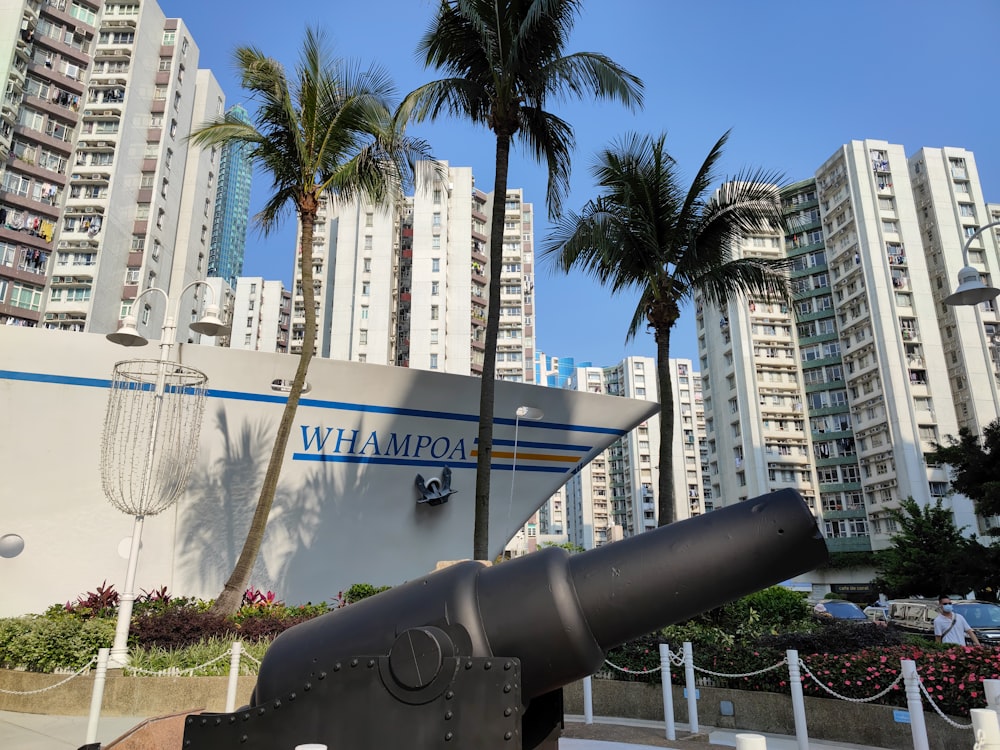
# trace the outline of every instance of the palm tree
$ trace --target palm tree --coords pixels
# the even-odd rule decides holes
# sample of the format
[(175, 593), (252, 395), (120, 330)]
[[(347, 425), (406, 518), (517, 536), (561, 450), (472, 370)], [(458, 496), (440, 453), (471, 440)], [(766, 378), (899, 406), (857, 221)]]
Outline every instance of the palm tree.
[(665, 133), (655, 137), (629, 134), (599, 154), (592, 171), (601, 191), (598, 197), (586, 203), (580, 214), (567, 213), (546, 238), (542, 255), (554, 258), (558, 268), (566, 273), (578, 266), (617, 293), (639, 291), (640, 297), (625, 340), (633, 339), (644, 325), (653, 329), (657, 350), (657, 377), (661, 402), (658, 503), (658, 526), (676, 521), (672, 461), (674, 417), (673, 391), (668, 364), (670, 335), (680, 316), (681, 305), (697, 293), (709, 304), (721, 307), (736, 296), (787, 299), (787, 280), (784, 261), (736, 256), (735, 245), (744, 234), (779, 231), (783, 224), (778, 189), (779, 176), (749, 169), (712, 191), (716, 166), (730, 133), (726, 132), (715, 144), (687, 191), (683, 190), (675, 162), (665, 150)]
[(377, 66), (363, 70), (329, 55), (322, 32), (307, 28), (294, 79), (290, 81), (283, 66), (253, 46), (238, 47), (233, 56), (244, 87), (258, 106), (249, 124), (228, 117), (205, 125), (192, 134), (193, 142), (200, 145), (243, 144), (253, 162), (272, 178), (272, 194), (255, 218), (263, 235), (274, 231), (287, 211), (295, 211), (300, 226), (299, 265), (305, 322), (302, 349), (279, 425), (251, 525), (237, 562), (213, 608), (220, 613), (232, 613), (239, 607), (262, 543), (293, 422), (315, 347), (316, 323), (312, 249), (316, 215), (323, 199), (347, 201), (365, 199), (377, 204), (391, 200), (411, 177), (414, 161), (427, 155), (424, 143), (406, 138), (392, 114), (393, 87), (387, 75)]
[(452, 76), (420, 86), (406, 97), (400, 111), (402, 118), (434, 119), (443, 114), (458, 115), (492, 130), (496, 140), (495, 174), (491, 222), (488, 304), (478, 430), (473, 551), (475, 559), (489, 560), (489, 501), (495, 383), (495, 355), (499, 325), (499, 297), (505, 203), (511, 143), (518, 137), (535, 159), (546, 163), (548, 170), (547, 205), (551, 216), (557, 214), (568, 185), (574, 132), (568, 123), (544, 109), (551, 98), (569, 95), (616, 99), (630, 107), (642, 106), (642, 81), (602, 54), (585, 52), (563, 55), (564, 46), (582, 5), (582, 0), (440, 0), (438, 13), (418, 46), (427, 66), (441, 69)]

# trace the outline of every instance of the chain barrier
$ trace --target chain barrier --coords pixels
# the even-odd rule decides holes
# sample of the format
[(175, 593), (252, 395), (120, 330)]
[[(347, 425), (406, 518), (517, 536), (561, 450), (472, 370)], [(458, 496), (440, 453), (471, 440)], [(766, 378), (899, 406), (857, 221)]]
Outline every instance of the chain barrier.
[(230, 657), (231, 653), (228, 649), (227, 651), (212, 659), (202, 664), (187, 668), (171, 667), (160, 670), (148, 670), (137, 667), (127, 665), (122, 669), (135, 674), (143, 674), (151, 676), (193, 676), (194, 672), (207, 667), (222, 660)]
[(695, 670), (702, 673), (715, 677), (728, 678), (739, 678), (755, 676), (769, 672), (781, 667), (787, 665), (787, 659), (783, 659), (772, 665), (753, 672), (734, 674), (719, 673), (700, 667), (696, 665), (692, 665)]
[(96, 663), (98, 657), (94, 656), (83, 667), (76, 672), (71, 674), (67, 677), (59, 682), (43, 688), (29, 691), (19, 691), (0, 689), (0, 693), (11, 695), (19, 695), (23, 696), (43, 693), (61, 686), (67, 683), (73, 679), (89, 671), (92, 665)]
[(657, 667), (645, 670), (634, 670), (616, 665), (606, 659), (604, 663), (616, 670), (627, 674), (636, 675), (643, 675), (655, 673), (660, 671), (662, 667), (658, 666)]
[(242, 659), (244, 659), (253, 663), (259, 668), (261, 665), (261, 661), (257, 659), (247, 652), (242, 650), (241, 655)]
[[(898, 686), (903, 680), (902, 672), (884, 689), (873, 695), (865, 698), (856, 698), (843, 695), (832, 689), (813, 673), (804, 660), (799, 659), (798, 663), (800, 667), (818, 687), (835, 698), (852, 703), (869, 703), (885, 696)], [(757, 676), (788, 665), (787, 657), (774, 664), (752, 672), (733, 674), (717, 672), (692, 664), (694, 670), (712, 677), (723, 678), (743, 678)], [(946, 723), (955, 728), (964, 730), (973, 728), (972, 724), (962, 724), (954, 721), (943, 713), (917, 674), (920, 689), (932, 708)], [(634, 670), (619, 666), (606, 659), (604, 663), (619, 672), (634, 675), (645, 675), (661, 671), (662, 667), (657, 667), (644, 670)], [(673, 666), (681, 666), (685, 664), (683, 654), (674, 652), (668, 649), (668, 659)]]
[(895, 680), (883, 690), (872, 696), (865, 698), (854, 698), (842, 695), (835, 691), (823, 682), (811, 671), (806, 663), (801, 659), (799, 659), (799, 665), (820, 688), (836, 698), (849, 702), (856, 703), (867, 703), (878, 699), (884, 696), (893, 690), (899, 683), (903, 681), (903, 673), (898, 674)]

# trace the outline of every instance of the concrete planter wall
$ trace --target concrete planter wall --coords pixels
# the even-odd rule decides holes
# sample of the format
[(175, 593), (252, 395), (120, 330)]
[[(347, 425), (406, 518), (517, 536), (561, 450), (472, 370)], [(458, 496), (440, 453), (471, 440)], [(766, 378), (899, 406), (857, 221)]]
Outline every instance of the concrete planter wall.
[[(102, 715), (150, 717), (185, 711), (201, 710), (224, 711), (228, 682), (228, 677), (159, 677), (123, 676), (120, 672), (110, 671), (107, 676), (102, 705)], [(95, 676), (91, 674), (77, 677), (58, 687), (29, 695), (16, 695), (0, 692), (0, 710), (28, 713), (60, 715), (88, 715)], [(0, 670), (0, 690), (24, 692), (38, 690), (54, 685), (66, 679), (66, 675), (54, 675), (5, 670)], [(237, 706), (247, 704), (256, 681), (256, 676), (240, 676), (237, 696)]]
[[(912, 750), (913, 743), (910, 724), (897, 722), (895, 718), (898, 708), (837, 700), (805, 697), (805, 705), (809, 738), (819, 739), (901, 750)], [(796, 735), (790, 695), (701, 687), (698, 699), (698, 719), (701, 726)], [(628, 717), (659, 721), (664, 720), (661, 685), (593, 679), (593, 709), (596, 716)], [(924, 713), (930, 748), (941, 750), (971, 746), (975, 739), (971, 730), (956, 729), (945, 723), (932, 709)], [(582, 683), (574, 683), (564, 689), (565, 712), (569, 714), (583, 714)], [(675, 721), (688, 723), (687, 702), (682, 686), (673, 686)], [(724, 700), (733, 703), (733, 716), (723, 716), (719, 707)], [(953, 718), (959, 724), (970, 724), (969, 718)]]

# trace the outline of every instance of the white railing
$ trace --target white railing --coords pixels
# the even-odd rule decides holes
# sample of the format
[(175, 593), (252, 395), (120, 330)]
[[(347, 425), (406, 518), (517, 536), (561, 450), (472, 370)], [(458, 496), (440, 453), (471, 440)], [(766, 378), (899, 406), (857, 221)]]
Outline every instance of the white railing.
[[(635, 671), (605, 660), (607, 668), (631, 675), (661, 674), (666, 740), (676, 741), (671, 672), (672, 667), (684, 667), (690, 733), (699, 732), (697, 697), (699, 684), (713, 678), (748, 678), (783, 668), (788, 670), (796, 738), (799, 750), (808, 750), (809, 743), (802, 685), (808, 678), (832, 698), (852, 703), (870, 703), (883, 697), (903, 683), (905, 691), (914, 750), (929, 750), (923, 703), (924, 699), (946, 724), (960, 730), (973, 730), (974, 750), (1000, 750), (1000, 679), (983, 679), (983, 692), (988, 707), (982, 709), (971, 709), (971, 724), (960, 723), (945, 715), (921, 679), (915, 660), (901, 659), (901, 672), (892, 683), (873, 695), (860, 698), (842, 695), (814, 674), (794, 649), (787, 650), (785, 658), (753, 671), (732, 674), (713, 671), (695, 664), (692, 643), (684, 641), (681, 653), (672, 652), (667, 644), (660, 644), (660, 666)], [(243, 659), (259, 668), (261, 662), (245, 651), (240, 641), (235, 641), (228, 650), (196, 667), (171, 667), (159, 670), (150, 670), (128, 665), (122, 671), (126, 674), (169, 677), (191, 675), (227, 658), (229, 665), (225, 712), (232, 713), (236, 708), (237, 685)], [(82, 667), (59, 682), (39, 689), (23, 691), (0, 689), (0, 693), (23, 696), (35, 695), (59, 688), (96, 667), (86, 742), (90, 744), (96, 741), (110, 650), (104, 647)], [(593, 723), (592, 677), (586, 677), (583, 686), (585, 723)], [(751, 750), (765, 750), (764, 737), (752, 734), (739, 734), (736, 745)]]
[[(683, 666), (685, 671), (685, 689), (688, 705), (688, 723), (692, 734), (699, 732), (697, 701), (698, 680), (695, 673), (718, 678), (746, 678), (787, 667), (798, 750), (808, 750), (809, 743), (802, 684), (807, 677), (831, 697), (853, 703), (869, 703), (877, 700), (897, 688), (900, 682), (904, 684), (914, 750), (929, 750), (923, 703), (923, 698), (947, 725), (960, 730), (974, 730), (975, 750), (1000, 750), (1000, 679), (986, 679), (982, 681), (987, 708), (970, 710), (972, 722), (967, 724), (957, 722), (945, 715), (921, 680), (915, 660), (901, 658), (901, 671), (894, 681), (876, 694), (862, 698), (849, 697), (838, 693), (815, 675), (794, 649), (787, 650), (785, 659), (751, 672), (731, 674), (717, 672), (697, 666), (694, 662), (692, 644), (684, 641), (682, 653), (671, 652), (667, 644), (660, 644), (660, 666), (643, 670), (630, 670), (606, 660), (604, 664), (612, 669), (632, 675), (644, 675), (660, 672), (663, 695), (665, 739), (676, 741), (671, 673), (671, 666)], [(588, 724), (593, 722), (592, 690), (587, 677), (584, 686), (584, 716)], [(746, 748), (764, 748), (765, 744), (755, 744), (759, 735), (741, 735), (754, 740)]]

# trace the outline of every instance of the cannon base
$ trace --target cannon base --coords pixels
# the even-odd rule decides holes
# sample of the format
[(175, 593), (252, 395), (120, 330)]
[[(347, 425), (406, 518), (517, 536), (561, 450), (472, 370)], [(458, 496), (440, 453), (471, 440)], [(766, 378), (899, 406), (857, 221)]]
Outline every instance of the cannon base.
[[(523, 747), (552, 746), (551, 737), (562, 720), (561, 700), (542, 701), (537, 711), (521, 712), (520, 663), (517, 659), (500, 657), (445, 657), (436, 675), (426, 685), (405, 686), (393, 677), (389, 656), (354, 657), (336, 665), (331, 670), (310, 675), (297, 690), (263, 705), (245, 708), (232, 713), (209, 713), (187, 716), (184, 731), (184, 750), (270, 750), (310, 743), (354, 750), (384, 750), (389, 747), (453, 750), (460, 747), (519, 750)], [(534, 738), (523, 746), (522, 720), (531, 712)], [(552, 713), (558, 705), (558, 720)]]

